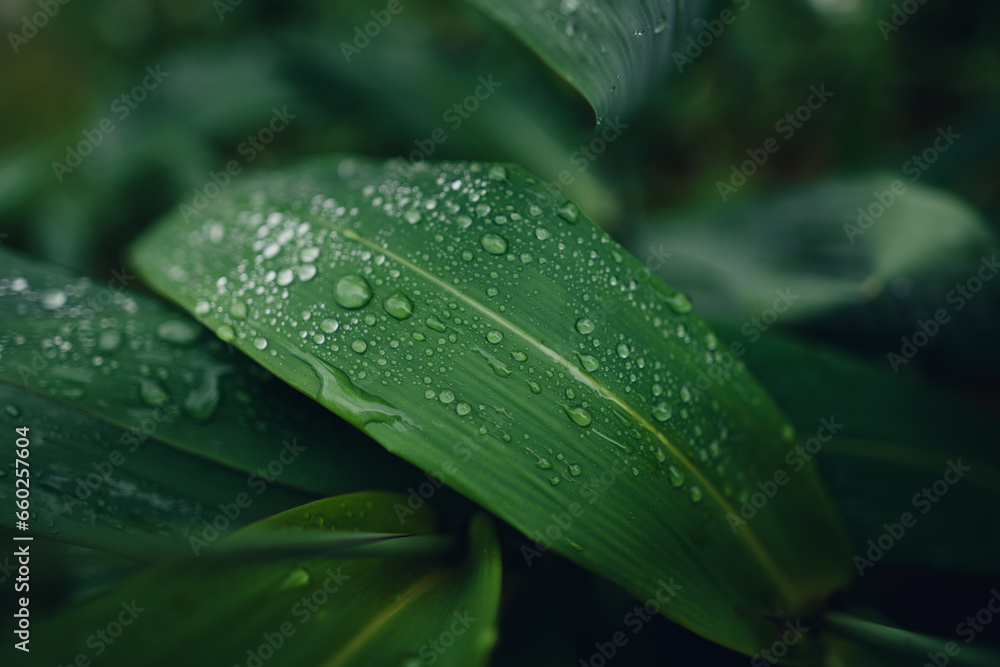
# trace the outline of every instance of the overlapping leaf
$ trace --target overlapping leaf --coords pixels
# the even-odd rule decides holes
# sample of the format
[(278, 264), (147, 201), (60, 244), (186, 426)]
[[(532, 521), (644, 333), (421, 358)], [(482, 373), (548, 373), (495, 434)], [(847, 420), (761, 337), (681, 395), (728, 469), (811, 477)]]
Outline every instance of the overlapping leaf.
[[(211, 554), (158, 566), (93, 600), (66, 612), (36, 632), (41, 658), (55, 664), (71, 664), (78, 655), (108, 664), (178, 665), (250, 665), (270, 663), (293, 666), (439, 665), (461, 667), (484, 666), (495, 641), (500, 587), (500, 549), (488, 518), (481, 516), (472, 521), (467, 556), (457, 564), (444, 557), (412, 557), (384, 556), (377, 548), (413, 540), (426, 545), (435, 520), (426, 509), (415, 512), (401, 534), (396, 507), (407, 502), (405, 495), (361, 492), (310, 503), (248, 527)], [(370, 546), (367, 557), (355, 548), (360, 541)]]
[[(160, 560), (176, 548), (190, 552), (189, 538), (216, 535), (318, 496), (404, 481), (407, 471), (382, 452), (364, 446), (364, 438), (328, 412), (309, 403), (234, 350), (229, 350), (195, 321), (152, 298), (122, 288), (131, 279), (125, 270), (103, 285), (58, 267), (0, 250), (0, 423), (6, 428), (29, 426), (32, 533), (121, 553), (142, 561)], [(13, 503), (15, 475), (0, 476), (0, 500)], [(13, 511), (0, 518), (3, 525), (13, 526)]]
[(467, 0), (472, 4), (503, 24), (584, 95), (594, 108), (599, 122), (632, 109), (662, 81), (670, 59), (673, 35), (676, 28), (678, 4), (675, 0), (641, 0), (625, 4), (600, 0)]
[[(720, 643), (751, 653), (774, 640), (769, 613), (807, 610), (846, 581), (850, 565), (841, 530), (811, 468), (802, 469), (748, 522), (737, 521), (740, 506), (780, 469), (795, 436), (771, 401), (694, 314), (686, 298), (644, 273), (641, 266), (566, 200), (515, 166), (456, 163), (419, 167), (332, 158), (236, 184), (197, 217), (167, 219), (134, 246), (134, 266), (148, 281), (281, 378), (360, 427), (387, 448), (422, 467), (516, 526), (528, 536), (522, 553), (530, 563), (551, 547), (661, 608), (664, 613)], [(812, 649), (805, 641), (796, 649), (807, 655)]]

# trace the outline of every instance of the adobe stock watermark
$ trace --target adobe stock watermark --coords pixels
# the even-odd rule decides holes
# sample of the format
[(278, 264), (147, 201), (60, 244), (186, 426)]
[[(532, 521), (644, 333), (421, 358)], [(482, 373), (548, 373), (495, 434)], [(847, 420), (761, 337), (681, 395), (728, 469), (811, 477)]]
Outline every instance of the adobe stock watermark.
[[(955, 633), (964, 640), (962, 641), (967, 645), (974, 641), (979, 633), (992, 623), (996, 615), (1000, 615), (1000, 591), (994, 587), (990, 592), (990, 597), (983, 606), (973, 615), (968, 616), (956, 626)], [(927, 652), (928, 661), (924, 663), (922, 667), (945, 667), (950, 663), (952, 658), (957, 657), (961, 652), (963, 647), (953, 641), (947, 641), (943, 647), (943, 651)]]
[[(734, 535), (738, 532), (739, 528), (746, 525), (776, 496), (780, 489), (791, 481), (792, 476), (783, 469), (778, 469), (767, 479), (757, 481), (756, 485), (759, 490), (742, 499), (737, 515), (727, 512), (727, 521)], [(793, 474), (802, 470), (821, 450), (824, 444), (829, 443), (845, 426), (837, 422), (834, 415), (827, 419), (823, 418), (814, 436), (788, 451), (784, 459)]]
[[(480, 107), (483, 102), (487, 101), (503, 83), (495, 81), (492, 74), (485, 76), (479, 76), (477, 80), (479, 84), (472, 93), (450, 107), (442, 114), (442, 121), (453, 131), (457, 131)], [(450, 136), (444, 127), (437, 127), (425, 138), (413, 140), (417, 150), (411, 151), (405, 160), (411, 167), (430, 157), (436, 152), (437, 146), (446, 142)]]
[(587, 144), (581, 145), (569, 157), (569, 162), (572, 169), (562, 169), (554, 180), (548, 184), (558, 190), (570, 185), (575, 181), (577, 175), (581, 174), (587, 170), (591, 164), (603, 154), (610, 144), (614, 143), (629, 126), (621, 121), (618, 115), (612, 120), (608, 120), (599, 135), (591, 139)]
[[(946, 308), (937, 309), (932, 318), (917, 321), (917, 327), (910, 336), (901, 337), (901, 346), (898, 352), (888, 352), (886, 359), (893, 371), (897, 374), (901, 366), (909, 363), (940, 331), (944, 324), (952, 322), (952, 316)], [(946, 302), (954, 306), (953, 311), (959, 312), (983, 289), (984, 285), (995, 277), (1000, 269), (996, 253), (990, 258), (982, 256), (978, 271), (963, 282), (957, 284), (946, 295)]]
[[(137, 600), (133, 599), (129, 602), (124, 601), (120, 603), (121, 610), (115, 618), (102, 627), (95, 630), (85, 641), (86, 646), (92, 650), (94, 657), (100, 657), (123, 633), (125, 629), (132, 624), (146, 608), (137, 606)], [(85, 667), (91, 664), (91, 660), (87, 653), (80, 652), (69, 665)]]
[[(310, 594), (304, 595), (292, 605), (290, 612), (299, 622), (303, 626), (340, 591), (350, 576), (342, 573), (339, 566), (335, 572), (328, 567), (324, 580), (314, 588)], [(263, 667), (264, 663), (272, 659), (276, 654), (298, 630), (291, 621), (284, 621), (277, 626), (274, 631), (266, 631), (260, 634), (260, 643), (256, 646), (247, 649), (245, 659), (233, 667)]]
[[(845, 223), (843, 227), (849, 241), (854, 244), (856, 238), (862, 235), (875, 224), (896, 201), (907, 192), (907, 185), (900, 180), (895, 178), (887, 191), (873, 191), (873, 201), (865, 207), (857, 207), (858, 217), (855, 224)], [(915, 182), (937, 161), (941, 154), (947, 151), (961, 135), (954, 132), (949, 125), (947, 129), (937, 128), (938, 135), (930, 146), (919, 154), (915, 154), (901, 166), (902, 174), (909, 176), (910, 182)]]
[(391, 22), (393, 18), (404, 10), (401, 0), (389, 0), (385, 8), (377, 11), (369, 11), (373, 19), (362, 26), (356, 26), (354, 32), (354, 40), (350, 43), (342, 41), (339, 45), (347, 63), (350, 64), (352, 59), (371, 44), (372, 40), (376, 39)]
[(888, 21), (884, 19), (879, 19), (876, 24), (884, 40), (888, 41), (889, 37), (892, 33), (897, 32), (919, 9), (928, 0), (903, 0), (903, 2), (892, 5), (892, 11)]
[(228, 160), (224, 169), (217, 172), (209, 171), (208, 182), (200, 188), (191, 188), (194, 195), (189, 203), (181, 203), (178, 208), (184, 220), (189, 221), (191, 217), (204, 210), (230, 183), (233, 178), (242, 172), (244, 166), (253, 162), (266, 147), (273, 142), (277, 135), (284, 131), (298, 115), (289, 113), (286, 106), (280, 110), (272, 107), (272, 115), (266, 124), (255, 133), (247, 136), (237, 147), (237, 154), (243, 157), (243, 163), (235, 159)]
[[(245, 491), (236, 495), (232, 502), (218, 504), (219, 512), (210, 519), (203, 519), (200, 536), (191, 534), (187, 538), (195, 557), (218, 540), (254, 501), (254, 497)], [(297, 440), (293, 438), (290, 442), (286, 440), (281, 443), (283, 447), (279, 455), (247, 477), (247, 485), (255, 491), (255, 496), (259, 496), (284, 473), (286, 468), (296, 462), (301, 455), (308, 448), (297, 444)]]
[(58, 181), (62, 182), (63, 178), (81, 165), (84, 159), (92, 153), (94, 149), (101, 144), (106, 137), (117, 129), (114, 118), (119, 122), (126, 120), (139, 104), (171, 74), (161, 71), (159, 63), (155, 67), (149, 66), (145, 67), (146, 74), (139, 83), (130, 90), (115, 99), (109, 107), (113, 117), (104, 117), (93, 127), (82, 130), (83, 139), (75, 145), (66, 145), (66, 155), (63, 162), (53, 161), (51, 165)]
[(461, 613), (457, 611), (453, 612), (451, 624), (435, 638), (424, 643), (418, 649), (418, 656), (423, 660), (423, 664), (428, 666), (433, 665), (453, 646), (458, 638), (465, 634), (472, 625), (477, 622), (478, 618), (470, 615), (469, 610), (465, 609)]
[[(736, 19), (737, 15), (732, 9), (726, 8), (719, 13), (717, 18), (710, 21), (700, 18), (693, 20), (693, 25), (700, 29), (698, 33), (687, 37), (683, 51), (673, 51), (672, 58), (679, 73), (683, 73), (685, 67), (692, 64), (725, 30), (726, 26), (731, 25)], [(742, 13), (750, 6), (750, 0), (732, 0)]]
[(751, 657), (750, 664), (754, 667), (765, 667), (772, 664), (777, 664), (781, 658), (788, 654), (789, 649), (798, 643), (811, 628), (802, 625), (802, 618), (794, 621), (785, 621), (785, 629), (781, 636), (768, 648), (761, 651)]
[(9, 32), (7, 36), (14, 53), (18, 53), (21, 47), (25, 45), (38, 34), (41, 29), (48, 25), (49, 21), (55, 18), (62, 6), (68, 4), (70, 0), (38, 0), (37, 5), (40, 9), (29, 16), (22, 17), (20, 32)]
[[(917, 517), (911, 512), (902, 512), (897, 522), (883, 524), (884, 532), (876, 538), (867, 540), (867, 549), (864, 555), (856, 554), (852, 559), (860, 577), (865, 575), (866, 570), (872, 567), (905, 536), (906, 531), (916, 525)], [(958, 483), (971, 468), (962, 464), (960, 457), (954, 461), (949, 460), (941, 478), (940, 478), (911, 497), (911, 506), (919, 511), (920, 515), (926, 515), (948, 492), (952, 486)]]
[[(658, 580), (659, 587), (654, 593), (653, 597), (647, 599), (642, 606), (636, 606), (623, 616), (622, 624), (631, 630), (632, 637), (639, 633), (660, 611), (662, 607), (669, 603), (683, 588), (681, 584), (674, 583), (672, 576), (668, 581)], [(594, 642), (596, 651), (587, 658), (579, 658), (578, 667), (604, 667), (611, 660), (618, 655), (619, 651), (627, 645), (631, 638), (624, 630), (618, 630), (605, 642)]]
[[(781, 144), (775, 137), (768, 137), (759, 148), (746, 150), (749, 158), (738, 165), (731, 165), (731, 174), (727, 181), (717, 181), (716, 187), (723, 202), (727, 201), (730, 195), (736, 193), (759, 168), (765, 165), (771, 156), (780, 150)], [(788, 141), (812, 118), (814, 113), (821, 109), (834, 93), (826, 90), (824, 83), (818, 87), (811, 86), (809, 95), (803, 104), (777, 121), (774, 127), (784, 141)]]

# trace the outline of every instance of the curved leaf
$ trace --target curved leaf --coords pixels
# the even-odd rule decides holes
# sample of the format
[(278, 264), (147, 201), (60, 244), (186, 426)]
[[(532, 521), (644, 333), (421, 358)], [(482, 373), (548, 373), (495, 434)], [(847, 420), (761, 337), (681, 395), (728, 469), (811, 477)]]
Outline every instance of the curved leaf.
[(669, 62), (678, 10), (677, 0), (639, 0), (625, 4), (603, 0), (466, 0), (505, 26), (586, 97), (596, 111), (598, 125), (605, 119), (628, 111), (638, 105), (663, 78)]
[(277, 375), (359, 426), (387, 448), (422, 467), (520, 529), (532, 539), (521, 550), (529, 562), (551, 546), (643, 599), (668, 595), (662, 612), (720, 643), (754, 654), (776, 631), (764, 615), (809, 608), (846, 581), (850, 565), (840, 528), (812, 469), (805, 468), (749, 523), (732, 522), (740, 505), (780, 468), (794, 435), (773, 404), (691, 310), (685, 298), (656, 280), (640, 283), (641, 266), (568, 201), (515, 166), (445, 163), (411, 169), (403, 164), (333, 159), (235, 184), (203, 214), (168, 219), (134, 246), (135, 268), (158, 288)]
[[(222, 532), (325, 494), (351, 491), (386, 483), (405, 488), (408, 471), (392, 457), (364, 444), (365, 437), (327, 411), (308, 402), (237, 352), (223, 345), (194, 320), (152, 298), (122, 288), (131, 278), (126, 270), (104, 285), (65, 269), (0, 250), (0, 424), (30, 427), (32, 507), (38, 514), (31, 527), (61, 540), (116, 552), (143, 561), (160, 560), (178, 548), (190, 552), (188, 538), (206, 531), (204, 521), (212, 522), (243, 493), (249, 499), (236, 518), (221, 518)], [(14, 497), (14, 475), (0, 475), (0, 501)], [(13, 526), (14, 513), (4, 513), (0, 525)]]
[[(443, 667), (485, 665), (495, 640), (500, 588), (500, 548), (488, 518), (479, 515), (471, 524), (468, 556), (457, 566), (448, 559), (362, 557), (337, 551), (336, 540), (351, 542), (359, 531), (379, 533), (396, 532), (399, 527), (395, 506), (408, 500), (403, 495), (384, 493), (359, 493), (317, 501), (254, 524), (224, 543), (237, 547), (248, 539), (269, 540), (282, 549), (222, 549), (200, 558), (183, 560), (159, 566), (52, 620), (38, 631), (43, 657), (54, 664), (71, 663), (76, 655), (92, 656), (99, 645), (101, 661), (108, 664), (178, 665), (246, 665), (269, 661), (293, 667), (428, 664), (430, 658)], [(124, 608), (129, 624), (107, 645), (94, 636), (95, 630), (121, 617)], [(435, 521), (428, 511), (419, 511), (406, 528), (414, 534), (432, 531)], [(289, 535), (300, 538), (317, 537), (316, 548), (303, 539), (292, 551), (283, 547)], [(379, 539), (388, 542), (432, 537), (391, 534)]]

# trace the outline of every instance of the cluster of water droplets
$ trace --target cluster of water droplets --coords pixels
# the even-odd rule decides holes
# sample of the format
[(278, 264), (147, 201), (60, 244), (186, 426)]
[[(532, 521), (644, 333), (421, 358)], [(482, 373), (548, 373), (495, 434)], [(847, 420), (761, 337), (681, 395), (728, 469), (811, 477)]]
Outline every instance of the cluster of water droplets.
[[(742, 479), (746, 472), (731, 470), (730, 423), (713, 387), (743, 373), (742, 364), (726, 357), (717, 339), (693, 318), (687, 297), (650, 282), (638, 264), (593, 225), (579, 225), (580, 210), (560, 194), (505, 166), (462, 163), (413, 168), (399, 161), (381, 165), (345, 159), (336, 168), (337, 187), (330, 188), (328, 179), (297, 175), (276, 186), (283, 196), (270, 196), (266, 187), (256, 189), (236, 221), (207, 220), (190, 231), (190, 245), (170, 259), (166, 274), (196, 285), (196, 314), (212, 319), (222, 340), (239, 341), (284, 363), (303, 362), (317, 375), (316, 397), (329, 399), (363, 424), (387, 421), (419, 428), (439, 409), (454, 413), (465, 425), (458, 429), (525, 454), (553, 485), (567, 482), (584, 487), (601, 472), (609, 450), (634, 477), (655, 474), (699, 502), (704, 492), (694, 478)], [(569, 429), (584, 445), (576, 456), (530, 437), (550, 428)], [(566, 421), (531, 423), (551, 408)], [(431, 411), (414, 411), (407, 401), (422, 395)], [(497, 381), (475, 382), (480, 369), (487, 369)], [(286, 190), (300, 194), (300, 203), (288, 206)], [(195, 266), (220, 266), (197, 277)], [(732, 484), (720, 483), (720, 492), (732, 495)], [(524, 402), (543, 410), (520, 410)], [(198, 256), (205, 247), (216, 259)]]

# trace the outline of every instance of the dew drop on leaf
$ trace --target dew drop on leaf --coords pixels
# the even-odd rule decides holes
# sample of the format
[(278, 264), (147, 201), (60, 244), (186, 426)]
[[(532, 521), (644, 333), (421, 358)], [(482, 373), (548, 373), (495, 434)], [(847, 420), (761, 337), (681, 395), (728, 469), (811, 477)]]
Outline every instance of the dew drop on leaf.
[(664, 422), (668, 420), (672, 415), (672, 408), (669, 403), (664, 401), (657, 404), (652, 408), (652, 415), (657, 421)]
[(372, 297), (373, 293), (371, 288), (364, 278), (355, 274), (345, 276), (338, 281), (335, 287), (334, 296), (336, 300), (342, 307), (350, 309), (357, 309), (366, 305)]
[(503, 255), (507, 250), (508, 245), (506, 239), (496, 234), (488, 233), (481, 236), (481, 243), (484, 249), (489, 253), (495, 255)]
[(384, 308), (390, 315), (398, 320), (403, 320), (408, 318), (413, 314), (414, 310), (412, 301), (404, 294), (400, 292), (396, 292), (388, 297), (384, 303)]
[(590, 425), (592, 421), (592, 417), (588, 411), (581, 407), (564, 407), (564, 410), (571, 420), (577, 424), (585, 427)]
[(578, 320), (575, 325), (578, 332), (582, 334), (588, 334), (592, 333), (595, 329), (595, 325), (591, 319), (585, 317)]

